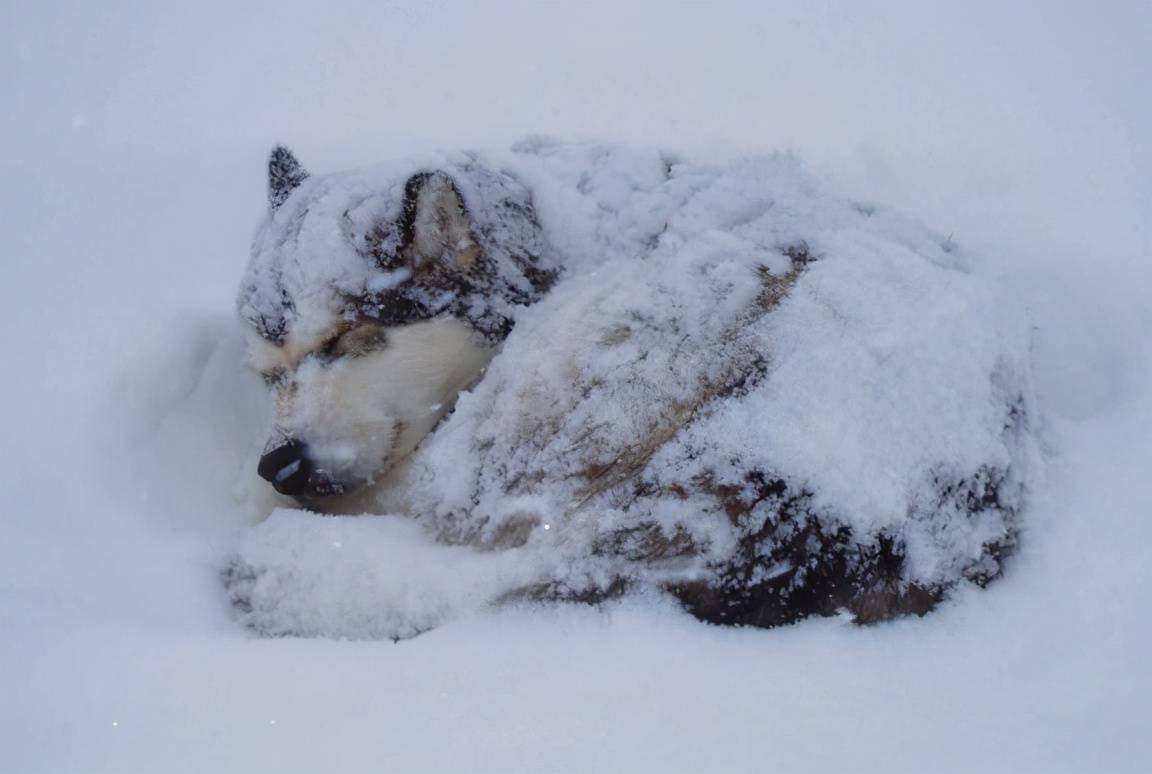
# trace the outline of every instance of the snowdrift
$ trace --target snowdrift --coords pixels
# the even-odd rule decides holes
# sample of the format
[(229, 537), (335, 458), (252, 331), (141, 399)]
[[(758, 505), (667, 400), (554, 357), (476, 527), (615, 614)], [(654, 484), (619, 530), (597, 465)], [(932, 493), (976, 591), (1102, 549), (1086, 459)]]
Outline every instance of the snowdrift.
[[(998, 576), (1015, 543), (1037, 461), (1028, 325), (1021, 310), (973, 272), (969, 260), (950, 240), (879, 207), (828, 196), (817, 188), (796, 160), (786, 154), (704, 166), (650, 151), (532, 139), (506, 153), (468, 155), (469, 162), (507, 172), (530, 188), (544, 239), (566, 269), (544, 301), (515, 309), (515, 327), (482, 380), (426, 440), (383, 502), (415, 519), (421, 530), (397, 527), (395, 518), (328, 517), (281, 510), (246, 534), (227, 564), (225, 578), (238, 620), (260, 632), (369, 638), (411, 636), (454, 616), (497, 602), (529, 598), (596, 600), (644, 587), (671, 593), (698, 617), (714, 622), (770, 626), (847, 610), (861, 623), (930, 610), (956, 583), (984, 584)], [(330, 289), (372, 282), (374, 267), (357, 265), (354, 231), (341, 234), (324, 218), (296, 219), (289, 262), (268, 258), (285, 239), (266, 223), (244, 293), (247, 312), (288, 289), (313, 302)], [(322, 196), (327, 213), (353, 212), (383, 168), (311, 179), (294, 197)], [(333, 305), (311, 303), (306, 324), (320, 330)], [(469, 209), (484, 212), (483, 187), (464, 184)]]

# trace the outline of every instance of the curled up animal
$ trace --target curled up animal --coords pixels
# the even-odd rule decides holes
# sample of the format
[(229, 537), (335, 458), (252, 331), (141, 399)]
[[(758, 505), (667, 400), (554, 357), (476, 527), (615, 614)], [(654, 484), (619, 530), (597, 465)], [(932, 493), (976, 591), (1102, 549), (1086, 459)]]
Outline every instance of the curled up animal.
[(254, 472), (306, 511), (280, 510), (246, 534), (227, 562), (224, 579), (239, 621), (261, 633), (357, 637), (408, 637), (462, 613), (517, 600), (601, 601), (643, 589), (665, 595), (707, 622), (768, 627), (845, 612), (862, 624), (931, 610), (959, 584), (985, 585), (1000, 575), (1017, 542), (1037, 459), (1027, 320), (952, 242), (893, 212), (828, 195), (786, 154), (709, 166), (646, 150), (532, 138), (501, 154), (439, 154), (330, 175), (311, 175), (283, 148), (270, 159), (270, 209), (256, 236), (238, 305), (249, 334), (251, 361), (267, 380), (277, 422)]

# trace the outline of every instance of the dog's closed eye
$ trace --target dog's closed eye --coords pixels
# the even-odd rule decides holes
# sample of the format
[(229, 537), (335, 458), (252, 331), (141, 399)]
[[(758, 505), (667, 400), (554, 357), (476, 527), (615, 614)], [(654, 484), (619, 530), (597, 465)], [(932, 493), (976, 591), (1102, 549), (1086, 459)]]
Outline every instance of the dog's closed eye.
[(357, 357), (382, 349), (387, 345), (387, 334), (384, 328), (377, 325), (365, 324), (352, 328), (333, 338), (328, 340), (322, 347), (319, 354), (324, 358)]
[(267, 370), (261, 371), (261, 376), (268, 387), (278, 387), (286, 382), (288, 374), (288, 369), (278, 366)]

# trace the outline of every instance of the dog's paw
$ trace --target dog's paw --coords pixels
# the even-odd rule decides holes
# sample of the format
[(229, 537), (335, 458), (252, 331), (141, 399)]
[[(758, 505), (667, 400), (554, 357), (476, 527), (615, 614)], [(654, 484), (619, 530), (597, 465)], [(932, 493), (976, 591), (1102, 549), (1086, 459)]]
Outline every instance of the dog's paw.
[(251, 561), (242, 553), (233, 553), (225, 558), (220, 576), (235, 620), (256, 633), (265, 636), (316, 636), (323, 633), (303, 610), (298, 607), (300, 601), (299, 590), (293, 588), (290, 571), (283, 565), (271, 566), (266, 562)]
[(398, 640), (413, 637), (448, 620), (482, 609), (507, 591), (533, 578), (531, 566), (515, 551), (483, 552), (433, 543), (413, 521), (397, 517), (322, 517), (306, 512), (279, 510), (263, 523), (246, 531), (234, 551), (225, 558), (220, 575), (236, 621), (260, 635)]
[(229, 602), (236, 617), (241, 620), (253, 612), (254, 606), (254, 593), (262, 570), (244, 561), (241, 556), (233, 554), (226, 558), (220, 574)]

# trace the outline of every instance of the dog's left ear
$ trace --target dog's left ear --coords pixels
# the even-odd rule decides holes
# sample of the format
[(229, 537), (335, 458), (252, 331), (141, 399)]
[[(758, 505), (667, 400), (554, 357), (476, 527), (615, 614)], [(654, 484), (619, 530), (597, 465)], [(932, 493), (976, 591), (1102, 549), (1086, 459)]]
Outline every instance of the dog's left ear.
[(443, 172), (427, 172), (418, 174), (409, 179), (405, 192), (405, 218), (410, 228), (405, 256), (411, 265), (417, 269), (433, 264), (439, 264), (462, 271), (471, 270), (482, 250), (473, 237), (466, 207), (452, 178)]
[(281, 145), (275, 147), (270, 155), (268, 165), (268, 196), (270, 208), (273, 212), (286, 201), (290, 194), (310, 175), (287, 147)]

